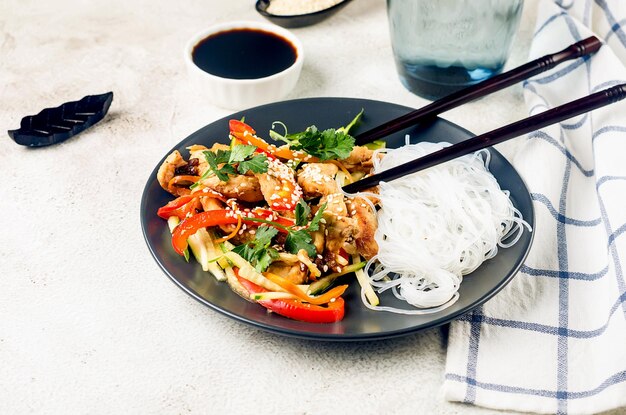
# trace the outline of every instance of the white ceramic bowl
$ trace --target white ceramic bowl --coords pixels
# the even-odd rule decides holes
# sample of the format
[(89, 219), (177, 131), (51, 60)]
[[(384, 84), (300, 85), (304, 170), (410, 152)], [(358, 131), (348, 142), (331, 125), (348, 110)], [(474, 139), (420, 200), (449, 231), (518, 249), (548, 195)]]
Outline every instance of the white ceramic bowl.
[[(263, 22), (245, 21), (233, 21), (212, 26), (199, 32), (190, 39), (184, 51), (184, 57), (195, 89), (216, 105), (226, 109), (239, 110), (267, 103), (278, 101), (290, 92), (296, 84), (300, 75), (304, 59), (304, 54), (301, 42), (289, 31), (279, 26)], [(236, 79), (217, 76), (204, 71), (193, 62), (192, 53), (196, 45), (201, 41), (211, 35), (222, 32), (241, 28), (261, 30), (272, 33), (286, 39), (295, 47), (297, 56), (295, 62), (286, 69), (273, 75), (254, 79)]]

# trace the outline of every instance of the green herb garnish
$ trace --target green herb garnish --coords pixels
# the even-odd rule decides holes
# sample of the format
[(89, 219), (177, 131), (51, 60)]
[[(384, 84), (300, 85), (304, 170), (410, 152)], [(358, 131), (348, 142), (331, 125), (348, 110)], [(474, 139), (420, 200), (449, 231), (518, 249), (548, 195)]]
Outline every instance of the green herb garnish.
[(240, 174), (244, 174), (248, 171), (252, 171), (254, 173), (263, 173), (267, 172), (268, 168), (268, 160), (266, 154), (262, 153), (252, 157), (247, 160), (241, 161), (238, 165), (237, 170)]
[(296, 254), (303, 248), (312, 259), (316, 254), (316, 250), (310, 232), (319, 230), (319, 222), (326, 207), (326, 203), (322, 205), (309, 223), (307, 218), (311, 210), (301, 198), (296, 207), (296, 222), (292, 227), (287, 227), (275, 222), (269, 220), (258, 218), (247, 218), (248, 221), (259, 222), (272, 226), (270, 227), (265, 225), (258, 227), (254, 240), (236, 247), (233, 250), (249, 262), (260, 272), (265, 271), (272, 261), (278, 257), (278, 253), (275, 249), (270, 247), (271, 241), (277, 234), (279, 229), (286, 231), (287, 235), (285, 242), (285, 249), (292, 254)]
[(272, 139), (287, 142), (291, 150), (297, 151), (301, 150), (310, 155), (318, 158), (323, 161), (334, 159), (344, 159), (348, 157), (354, 146), (356, 140), (349, 133), (350, 129), (357, 123), (363, 113), (362, 109), (351, 122), (346, 126), (335, 129), (328, 129), (321, 131), (314, 125), (307, 128), (301, 132), (293, 134), (288, 134), (287, 128), (284, 123), (277, 121), (272, 124), (272, 128), (276, 125), (281, 125), (285, 130), (283, 135), (274, 130), (270, 130), (269, 134)]
[(278, 229), (263, 225), (258, 228), (255, 235), (255, 239), (244, 244), (235, 247), (233, 251), (239, 255), (254, 266), (257, 271), (262, 272), (268, 268), (272, 261), (278, 257), (278, 253), (276, 249), (270, 247), (272, 239), (278, 233)]
[(316, 254), (316, 248), (312, 242), (312, 238), (310, 234), (304, 229), (299, 230), (290, 230), (285, 241), (285, 246), (286, 250), (296, 255), (303, 248), (312, 259)]
[[(214, 174), (219, 178), (219, 180), (224, 182), (228, 181), (228, 175), (241, 174), (245, 174), (249, 171), (256, 173), (262, 173), (267, 172), (268, 168), (267, 156), (263, 153), (255, 154), (256, 147), (251, 145), (235, 145), (231, 150), (203, 151), (204, 155), (209, 167), (199, 180), (190, 187), (192, 189), (200, 184), (201, 181)], [(221, 163), (222, 167), (218, 167)]]
[(244, 161), (256, 151), (256, 147), (251, 145), (236, 145), (231, 149), (229, 157), (228, 163), (231, 164)]
[(307, 228), (311, 231), (315, 231), (319, 230), (319, 223), (322, 218), (323, 213), (325, 210), (327, 205), (325, 202), (318, 210), (312, 219)]
[(295, 208), (295, 221), (297, 226), (305, 226), (308, 222), (308, 217), (310, 213), (310, 208), (306, 202), (301, 198)]

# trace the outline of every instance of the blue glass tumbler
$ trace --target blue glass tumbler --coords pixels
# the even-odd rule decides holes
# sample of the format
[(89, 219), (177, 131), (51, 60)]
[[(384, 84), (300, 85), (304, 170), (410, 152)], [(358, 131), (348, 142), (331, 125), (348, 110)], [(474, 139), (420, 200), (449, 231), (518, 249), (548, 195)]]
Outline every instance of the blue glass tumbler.
[(393, 52), (398, 73), (402, 84), (410, 91), (424, 98), (435, 100), (468, 86), (484, 80), (500, 72), (503, 68), (509, 55), (511, 45), (518, 28), (523, 6), (523, 0), (387, 0), (387, 8)]

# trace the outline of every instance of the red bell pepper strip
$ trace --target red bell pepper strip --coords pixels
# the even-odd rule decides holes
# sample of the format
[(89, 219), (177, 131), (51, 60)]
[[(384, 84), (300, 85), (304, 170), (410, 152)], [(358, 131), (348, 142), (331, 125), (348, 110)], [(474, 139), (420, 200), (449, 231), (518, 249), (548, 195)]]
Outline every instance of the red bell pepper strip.
[[(223, 209), (219, 210), (205, 211), (186, 218), (177, 225), (172, 234), (172, 243), (174, 250), (180, 255), (184, 255), (184, 250), (188, 247), (187, 239), (194, 234), (201, 228), (238, 223), (240, 217), (234, 211)], [(248, 223), (258, 225), (259, 222), (253, 220), (257, 215), (252, 211), (253, 218), (241, 214), (241, 218), (244, 223)], [(288, 233), (287, 229), (282, 226), (276, 226), (279, 232)]]
[(277, 160), (277, 158), (272, 154), (267, 151), (263, 150), (259, 148), (258, 147), (255, 151), (255, 153), (264, 154), (266, 155), (268, 159), (275, 160)]
[(316, 162), (320, 160), (307, 154), (299, 155), (295, 153), (286, 146), (278, 147), (269, 143), (257, 136), (255, 130), (247, 124), (237, 120), (229, 120), (229, 127), (231, 135), (245, 144), (253, 145), (267, 153), (280, 158), (289, 160), (294, 159), (301, 159), (306, 158), (306, 162)]
[[(338, 297), (333, 301), (328, 303), (328, 307), (324, 307), (307, 303), (303, 303), (297, 300), (285, 299), (262, 300), (257, 302), (269, 310), (285, 317), (295, 320), (313, 323), (333, 323), (343, 319), (345, 312), (345, 303), (342, 297)], [(239, 276), (236, 271), (237, 280), (252, 294), (268, 291), (263, 288)]]
[(189, 195), (185, 195), (177, 198), (171, 201), (164, 206), (158, 209), (157, 214), (160, 218), (167, 219), (172, 216), (176, 216), (182, 220), (188, 216), (194, 214), (196, 209), (198, 208), (198, 201), (196, 196)]

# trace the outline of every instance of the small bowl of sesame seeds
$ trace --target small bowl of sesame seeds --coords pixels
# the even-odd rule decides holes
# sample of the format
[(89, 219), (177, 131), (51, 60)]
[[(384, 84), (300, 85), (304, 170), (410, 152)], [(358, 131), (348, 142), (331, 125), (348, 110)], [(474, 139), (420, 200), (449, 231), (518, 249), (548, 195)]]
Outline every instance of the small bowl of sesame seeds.
[(296, 28), (308, 26), (321, 22), (336, 13), (348, 4), (351, 0), (259, 0), (255, 3), (257, 12), (273, 23), (286, 28)]

